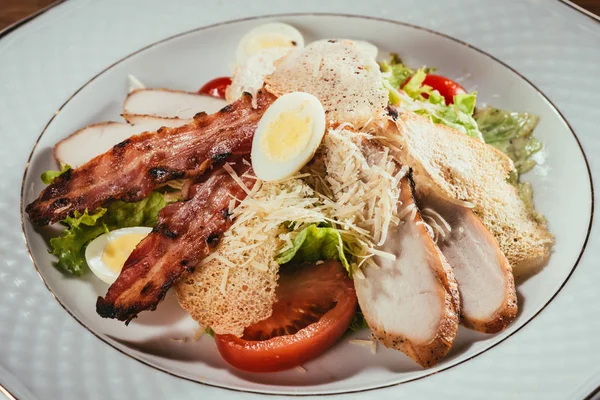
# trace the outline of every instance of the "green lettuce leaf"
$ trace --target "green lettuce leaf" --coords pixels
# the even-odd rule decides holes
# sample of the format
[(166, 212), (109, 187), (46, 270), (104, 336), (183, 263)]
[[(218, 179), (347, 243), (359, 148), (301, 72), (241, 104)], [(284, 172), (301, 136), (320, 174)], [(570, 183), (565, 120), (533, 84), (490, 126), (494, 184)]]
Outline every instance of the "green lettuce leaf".
[[(430, 86), (423, 84), (427, 75), (432, 69), (421, 68), (415, 71), (403, 65), (396, 56), (388, 62), (382, 62), (380, 66), (383, 78), (383, 86), (389, 91), (389, 102), (394, 105), (399, 105), (408, 110), (428, 117), (435, 123), (446, 125), (472, 137), (483, 140), (479, 127), (473, 116), (475, 108), (477, 93), (463, 94), (454, 96), (454, 104), (446, 105), (444, 99), (437, 90), (433, 90)], [(409, 76), (411, 77), (400, 91), (400, 86), (404, 83)]]
[(512, 112), (488, 106), (478, 109), (475, 117), (486, 142), (491, 143), (499, 141), (504, 141), (521, 137), (529, 137), (539, 122), (539, 117), (533, 114)]
[(140, 201), (132, 203), (128, 203), (121, 201), (115, 201), (108, 206), (108, 210), (106, 214), (106, 223), (111, 230), (125, 227), (144, 226), (152, 226), (156, 225), (158, 215), (159, 211), (167, 205), (167, 201), (164, 194), (159, 192), (153, 191), (150, 196)]
[(102, 217), (106, 214), (106, 208), (101, 208), (91, 215), (86, 208), (85, 213), (75, 212), (74, 216), (65, 218), (61, 223), (67, 227), (60, 236), (50, 239), (50, 244), (51, 248), (50, 253), (56, 256), (59, 260), (53, 265), (63, 272), (76, 276), (82, 276), (86, 264), (84, 252), (85, 246), (93, 239), (109, 231), (107, 227), (102, 221)]
[(361, 330), (365, 328), (368, 328), (368, 325), (364, 317), (363, 313), (359, 310), (355, 315), (349, 326), (347, 330), (347, 332), (355, 332)]
[(434, 104), (436, 107), (427, 109), (415, 110), (416, 113), (427, 116), (435, 123), (446, 125), (474, 138), (482, 139), (482, 135), (475, 120), (472, 116), (476, 100), (476, 93), (457, 95), (455, 97), (455, 103), (451, 105), (445, 105), (443, 97), (434, 91), (436, 95), (429, 98), (430, 104)]
[(380, 68), (383, 75), (386, 76), (386, 80), (395, 88), (399, 88), (405, 80), (415, 72), (415, 71), (407, 67), (403, 64), (397, 58), (393, 58), (388, 62), (384, 61), (380, 63)]
[(519, 196), (524, 203), (531, 216), (538, 222), (543, 224), (547, 221), (544, 216), (535, 210), (533, 199), (533, 190), (530, 183), (520, 181), (520, 175), (529, 171), (537, 164), (531, 159), (532, 155), (541, 150), (543, 146), (541, 142), (532, 135), (539, 121), (539, 116), (527, 113), (518, 113), (487, 106), (478, 110), (474, 116), (486, 143), (490, 144), (507, 155), (513, 160), (516, 170), (511, 173), (508, 181), (517, 188)]
[(59, 171), (49, 170), (42, 173), (40, 177), (43, 183), (48, 185), (58, 177), (71, 169), (70, 165), (65, 164), (61, 164), (61, 170)]
[(432, 92), (432, 88), (430, 86), (424, 85), (424, 81), (427, 75), (422, 67), (416, 71), (412, 77), (402, 88), (412, 99), (422, 101), (428, 101), (423, 94), (428, 94), (428, 95)]
[(275, 257), (275, 261), (280, 265), (292, 262), (309, 262), (323, 260), (339, 260), (350, 273), (350, 266), (344, 252), (344, 244), (340, 234), (335, 228), (329, 227), (319, 227), (313, 224), (303, 229), (292, 241), (292, 247), (285, 250), (280, 253)]
[(50, 239), (50, 253), (56, 256), (58, 260), (55, 264), (56, 268), (66, 273), (76, 276), (81, 276), (86, 269), (87, 265), (85, 258), (85, 247), (96, 237), (113, 230), (126, 227), (141, 226), (153, 227), (156, 223), (159, 211), (168, 204), (161, 192), (153, 192), (149, 197), (138, 202), (128, 203), (121, 201), (115, 201), (106, 208), (101, 208), (90, 214), (87, 209), (84, 213), (75, 212), (74, 216), (66, 218), (61, 222), (66, 228), (59, 237)]
[(506, 154), (512, 159), (519, 174), (525, 173), (535, 166), (535, 162), (529, 158), (543, 147), (541, 143), (533, 136), (533, 132), (539, 121), (539, 117), (528, 113), (516, 113), (487, 106), (478, 110), (474, 117), (483, 136), (485, 142), (493, 146)]

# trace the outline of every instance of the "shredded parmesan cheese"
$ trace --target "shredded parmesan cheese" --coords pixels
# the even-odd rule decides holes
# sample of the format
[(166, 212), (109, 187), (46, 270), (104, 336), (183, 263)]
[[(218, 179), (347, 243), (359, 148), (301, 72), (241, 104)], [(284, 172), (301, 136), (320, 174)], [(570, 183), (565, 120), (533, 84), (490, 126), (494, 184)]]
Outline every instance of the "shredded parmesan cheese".
[(367, 347), (371, 350), (372, 354), (376, 354), (377, 347), (377, 343), (375, 340), (357, 339), (353, 339), (349, 340), (350, 345), (351, 344)]
[(434, 210), (430, 208), (424, 208), (421, 212), (422, 218), (426, 223), (426, 225), (433, 234), (433, 238), (436, 242), (440, 239), (445, 240), (447, 236), (452, 230), (450, 225), (439, 213)]
[(143, 89), (147, 88), (145, 86), (138, 78), (131, 74), (129, 74), (128, 77), (129, 88), (129, 92), (131, 92), (138, 89)]
[(410, 205), (401, 210), (398, 214), (398, 218), (401, 220), (402, 220), (417, 207), (416, 206), (414, 203), (411, 203)]
[(451, 232), (451, 227), (447, 221), (437, 212), (434, 210), (430, 208), (426, 208), (422, 210), (422, 214), (429, 214), (436, 217), (441, 224), (445, 227), (448, 232)]
[(330, 129), (324, 140), (324, 151), (327, 174), (326, 180), (330, 187), (334, 197), (334, 216), (342, 231), (342, 237), (353, 246), (348, 250), (357, 260), (355, 267), (360, 268), (363, 264), (377, 265), (370, 257), (376, 256), (395, 260), (395, 255), (377, 249), (386, 242), (389, 230), (394, 228), (410, 212), (416, 213), (416, 207), (406, 207), (399, 213), (400, 181), (409, 171), (408, 166), (399, 167), (389, 152), (389, 148), (372, 146), (363, 147), (362, 143), (375, 138), (366, 132), (355, 132), (349, 124), (342, 124), (336, 129)]
[[(261, 252), (267, 242), (277, 236), (281, 243), (279, 247), (283, 251), (292, 246), (293, 240), (299, 231), (311, 224), (326, 222), (335, 223), (333, 209), (335, 203), (329, 199), (314, 191), (303, 179), (310, 176), (305, 172), (282, 181), (274, 182), (263, 182), (258, 179), (251, 189), (246, 187), (230, 165), (225, 164), (224, 168), (248, 194), (243, 201), (231, 200), (229, 210), (234, 220), (233, 224), (225, 233), (216, 251), (202, 261), (201, 265), (216, 259), (225, 269), (220, 289), (225, 296), (227, 289), (227, 280), (229, 269), (251, 267), (261, 271), (267, 271), (276, 264), (273, 259), (267, 259)], [(291, 222), (292, 226), (283, 226)]]
[(194, 334), (192, 340), (195, 342), (199, 340), (204, 334), (206, 331), (206, 330), (203, 326), (199, 326), (199, 328), (194, 331)]

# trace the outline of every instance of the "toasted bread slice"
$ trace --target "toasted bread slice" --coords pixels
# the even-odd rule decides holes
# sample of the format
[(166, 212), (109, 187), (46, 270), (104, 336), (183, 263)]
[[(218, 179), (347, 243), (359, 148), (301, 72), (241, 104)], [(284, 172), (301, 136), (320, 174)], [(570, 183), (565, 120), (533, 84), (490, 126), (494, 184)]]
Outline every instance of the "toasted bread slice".
[(400, 112), (394, 123), (388, 125), (387, 133), (391, 140), (399, 139), (401, 149), (398, 153), (400, 161), (413, 167), (416, 182), (435, 185), (435, 191), (452, 201), (472, 203), (473, 210), (496, 239), (511, 265), (515, 276), (527, 275), (543, 266), (548, 258), (554, 239), (545, 226), (534, 218), (518, 195), (516, 188), (507, 181), (509, 172), (513, 170), (513, 163), (507, 156), (487, 144), (463, 134), (451, 128), (431, 122), (428, 118), (407, 112)]
[(227, 261), (216, 258), (203, 265), (176, 286), (176, 292), (179, 303), (193, 318), (203, 326), (210, 327), (218, 334), (232, 334), (238, 336), (243, 336), (244, 328), (271, 316), (273, 304), (276, 300), (275, 291), (277, 286), (279, 266), (274, 260), (274, 256), (277, 249), (281, 244), (277, 236), (281, 232), (273, 231), (264, 246), (253, 250), (255, 254), (255, 263), (264, 267), (264, 269), (258, 269), (252, 266), (233, 266)]
[(371, 119), (380, 117), (384, 112), (388, 102), (388, 92), (383, 88), (380, 68), (372, 57), (362, 52), (353, 42), (332, 40), (312, 45), (306, 48), (296, 50), (280, 60), (274, 72), (265, 78), (265, 89), (276, 96), (297, 91), (310, 93), (320, 100), (326, 112), (328, 124), (343, 123), (350, 123), (357, 129), (363, 126)]

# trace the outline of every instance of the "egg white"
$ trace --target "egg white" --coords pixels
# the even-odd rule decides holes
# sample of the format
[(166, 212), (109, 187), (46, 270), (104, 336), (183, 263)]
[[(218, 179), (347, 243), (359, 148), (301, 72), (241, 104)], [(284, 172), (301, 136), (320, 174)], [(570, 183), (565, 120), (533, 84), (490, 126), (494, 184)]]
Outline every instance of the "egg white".
[(304, 48), (304, 39), (301, 33), (295, 28), (290, 25), (283, 23), (268, 23), (257, 27), (248, 32), (241, 40), (237, 48), (236, 59), (238, 65), (244, 64), (248, 59), (261, 51), (271, 47), (263, 47), (259, 41), (267, 39), (278, 40), (282, 39), (288, 43), (282, 47), (299, 48)]
[[(278, 181), (289, 177), (297, 172), (312, 159), (324, 135), (326, 125), (325, 112), (323, 106), (315, 96), (302, 92), (295, 92), (286, 94), (278, 98), (266, 111), (259, 122), (253, 140), (251, 155), (253, 170), (258, 178), (265, 181)], [(267, 138), (273, 139), (273, 124), (280, 120), (283, 113), (292, 113), (301, 119), (309, 118), (307, 129), (302, 131), (302, 136), (298, 148), (290, 149), (289, 154), (281, 154), (277, 157), (267, 152), (264, 142)], [(290, 131), (294, 127), (289, 127), (277, 133), (279, 137), (275, 139), (285, 142)]]
[(92, 272), (100, 279), (106, 283), (111, 284), (117, 279), (120, 272), (115, 272), (104, 263), (102, 258), (105, 250), (109, 243), (120, 237), (132, 234), (141, 234), (148, 235), (152, 230), (152, 228), (146, 227), (131, 227), (127, 228), (121, 228), (102, 235), (96, 238), (91, 242), (88, 245), (85, 252), (85, 259)]

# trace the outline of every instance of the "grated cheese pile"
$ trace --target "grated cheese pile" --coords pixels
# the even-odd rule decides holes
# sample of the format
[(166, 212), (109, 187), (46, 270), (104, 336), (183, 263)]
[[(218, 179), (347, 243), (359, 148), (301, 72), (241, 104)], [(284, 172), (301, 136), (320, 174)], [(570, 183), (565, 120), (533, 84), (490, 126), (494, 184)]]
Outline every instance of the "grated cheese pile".
[(336, 129), (330, 129), (323, 142), (327, 175), (326, 180), (330, 187), (335, 199), (333, 216), (339, 225), (344, 239), (353, 244), (352, 253), (357, 259), (357, 271), (364, 263), (378, 267), (372, 259), (373, 255), (393, 259), (395, 255), (376, 249), (385, 243), (389, 229), (398, 225), (401, 219), (398, 213), (400, 191), (399, 182), (408, 172), (408, 167), (399, 167), (390, 154), (388, 147), (380, 147), (370, 141), (375, 138), (367, 133), (355, 132), (346, 125), (342, 125)]
[[(257, 181), (251, 190), (246, 187), (247, 197), (234, 208), (236, 201), (232, 199), (230, 211), (234, 218), (234, 223), (224, 236), (217, 252), (207, 258), (204, 263), (215, 259), (228, 267), (240, 267), (251, 266), (260, 270), (267, 270), (264, 260), (258, 263), (256, 249), (261, 249), (274, 231), (282, 244), (278, 251), (284, 251), (292, 246), (292, 241), (301, 230), (310, 224), (328, 222), (340, 232), (346, 251), (354, 257), (351, 262), (352, 272), (362, 276), (360, 269), (365, 263), (377, 266), (371, 257), (376, 256), (394, 259), (394, 255), (377, 249), (386, 242), (388, 230), (399, 224), (398, 205), (400, 193), (399, 182), (408, 172), (408, 167), (400, 167), (390, 154), (388, 148), (378, 146), (369, 141), (375, 138), (368, 133), (354, 132), (347, 124), (328, 131), (317, 157), (300, 174), (283, 181), (271, 183)], [(229, 166), (225, 167), (241, 186), (242, 181)], [(227, 272), (223, 275), (222, 292), (226, 290)], [(281, 227), (292, 222), (293, 226)]]
[[(293, 236), (307, 225), (324, 222), (334, 222), (331, 216), (333, 203), (329, 201), (325, 202), (302, 178), (306, 178), (308, 174), (299, 174), (283, 181), (269, 183), (257, 180), (252, 190), (245, 188), (248, 194), (246, 198), (235, 207), (236, 199), (232, 199), (229, 210), (235, 222), (225, 234), (217, 251), (205, 259), (202, 263), (216, 259), (228, 267), (242, 268), (247, 266), (251, 266), (260, 270), (265, 270), (269, 267), (264, 265), (264, 261), (257, 261), (257, 249), (263, 247), (273, 233), (277, 231), (277, 236), (282, 242), (283, 250), (292, 245)], [(232, 169), (225, 167), (228, 171), (240, 185), (244, 185)], [(284, 224), (292, 222), (294, 226), (283, 227)]]
[(421, 210), (421, 215), (423, 222), (427, 229), (429, 234), (436, 243), (441, 239), (442, 241), (446, 239), (447, 235), (449, 235), (452, 229), (448, 222), (436, 211), (430, 208), (425, 208)]

